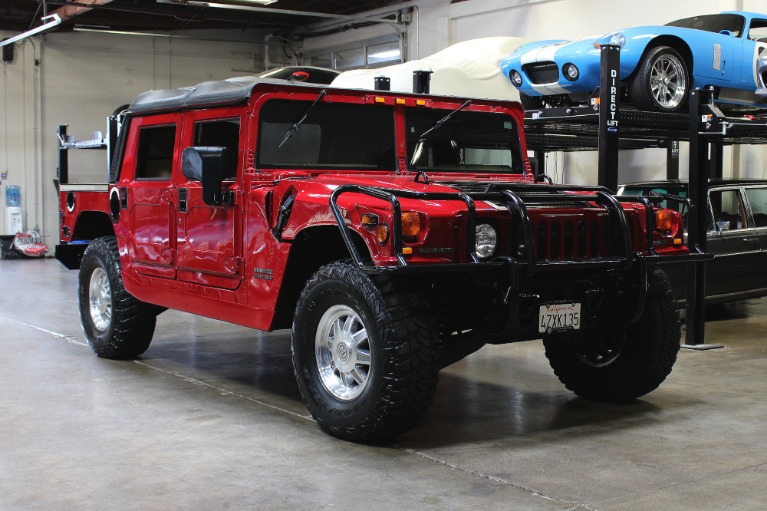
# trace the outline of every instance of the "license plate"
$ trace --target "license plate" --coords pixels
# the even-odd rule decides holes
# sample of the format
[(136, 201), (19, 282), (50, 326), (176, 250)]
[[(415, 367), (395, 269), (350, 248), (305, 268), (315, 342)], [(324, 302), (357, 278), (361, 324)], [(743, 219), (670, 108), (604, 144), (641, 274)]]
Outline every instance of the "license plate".
[(559, 303), (557, 304), (545, 304), (540, 306), (539, 315), (538, 332), (542, 333), (565, 330), (576, 330), (580, 329), (580, 323), (581, 303)]

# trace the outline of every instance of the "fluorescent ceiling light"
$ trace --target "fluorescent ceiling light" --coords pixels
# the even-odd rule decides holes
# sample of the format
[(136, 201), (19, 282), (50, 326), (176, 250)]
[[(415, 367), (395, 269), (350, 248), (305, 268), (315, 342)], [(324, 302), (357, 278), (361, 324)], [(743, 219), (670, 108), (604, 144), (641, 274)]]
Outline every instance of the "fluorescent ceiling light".
[(62, 21), (58, 14), (54, 14), (42, 17), (41, 19), (46, 22), (38, 27), (13, 37), (4, 40), (0, 42), (0, 47), (5, 46), (50, 29), (62, 23)]
[(374, 53), (368, 55), (368, 58), (383, 59), (391, 58), (400, 56), (400, 49), (393, 49), (391, 50), (386, 50)]

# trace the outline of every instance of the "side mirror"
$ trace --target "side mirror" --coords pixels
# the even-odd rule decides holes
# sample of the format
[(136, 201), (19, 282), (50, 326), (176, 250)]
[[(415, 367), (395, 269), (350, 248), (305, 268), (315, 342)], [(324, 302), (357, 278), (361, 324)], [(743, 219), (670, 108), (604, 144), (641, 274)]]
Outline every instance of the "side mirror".
[(182, 156), (182, 173), (186, 178), (200, 181), (202, 185), (202, 197), (204, 202), (209, 205), (223, 205), (222, 183), (224, 179), (224, 169), (229, 168), (230, 153), (226, 147), (190, 147), (184, 149)]

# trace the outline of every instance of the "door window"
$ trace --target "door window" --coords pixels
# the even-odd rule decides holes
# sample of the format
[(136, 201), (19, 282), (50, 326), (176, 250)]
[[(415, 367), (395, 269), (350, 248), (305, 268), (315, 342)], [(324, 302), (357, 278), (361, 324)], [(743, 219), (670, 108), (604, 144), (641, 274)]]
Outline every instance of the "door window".
[(749, 227), (745, 208), (740, 196), (738, 190), (716, 190), (708, 192), (714, 218), (715, 226), (717, 231), (744, 229)]
[(746, 188), (746, 194), (750, 203), (754, 221), (754, 227), (767, 227), (767, 188)]
[(225, 179), (236, 179), (238, 156), (240, 125), (239, 119), (235, 118), (233, 119), (201, 121), (195, 123), (193, 145), (207, 147), (225, 147), (229, 152), (231, 157), (226, 160), (230, 168), (224, 169), (224, 173)]
[(139, 136), (138, 155), (136, 174), (136, 179), (169, 180), (171, 175), (174, 151), (176, 128), (174, 124), (170, 126), (156, 126), (141, 128)]

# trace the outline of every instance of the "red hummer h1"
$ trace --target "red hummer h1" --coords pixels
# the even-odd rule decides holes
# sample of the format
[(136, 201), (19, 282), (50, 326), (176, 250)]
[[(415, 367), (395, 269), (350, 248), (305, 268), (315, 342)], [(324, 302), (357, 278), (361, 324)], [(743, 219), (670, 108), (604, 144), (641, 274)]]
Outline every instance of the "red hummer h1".
[(616, 197), (601, 187), (573, 187), (535, 182), (527, 156), (521, 107), (515, 103), (413, 94), (338, 89), (247, 77), (142, 94), (121, 115), (108, 186), (61, 184), (61, 240), (56, 257), (70, 268), (79, 268), (79, 299), (82, 326), (90, 346), (101, 358), (134, 358), (149, 348), (158, 315), (168, 307), (264, 330), (292, 328), (292, 367), (305, 403), (323, 430), (339, 438), (365, 442), (382, 441), (408, 430), (426, 413), (435, 391), (439, 370), (485, 345), (542, 339), (549, 362), (562, 382), (581, 397), (605, 401), (628, 401), (654, 390), (671, 371), (679, 346), (680, 324), (668, 281), (658, 265), (688, 259), (679, 212), (655, 207), (652, 198)]

